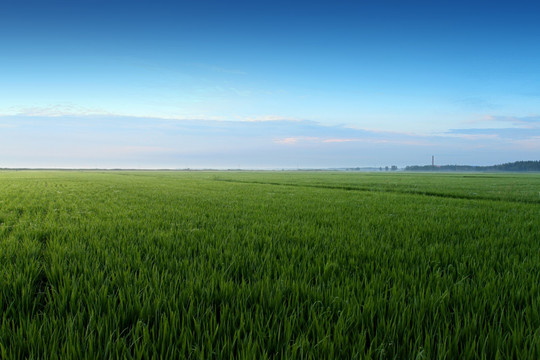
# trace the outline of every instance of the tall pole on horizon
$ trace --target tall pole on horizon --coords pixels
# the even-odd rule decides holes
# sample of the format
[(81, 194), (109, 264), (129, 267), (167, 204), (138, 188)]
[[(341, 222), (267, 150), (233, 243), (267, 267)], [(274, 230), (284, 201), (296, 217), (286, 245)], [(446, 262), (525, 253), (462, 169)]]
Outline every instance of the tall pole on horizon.
[(434, 155), (432, 155), (432, 167), (436, 166), (434, 164)]

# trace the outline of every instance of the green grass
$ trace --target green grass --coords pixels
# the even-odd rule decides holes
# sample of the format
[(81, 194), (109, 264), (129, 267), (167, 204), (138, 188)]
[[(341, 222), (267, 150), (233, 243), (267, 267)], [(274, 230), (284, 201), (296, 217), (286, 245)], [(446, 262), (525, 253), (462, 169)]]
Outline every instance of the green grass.
[(381, 174), (298, 172), (88, 172), (4, 171), (0, 173), (0, 358), (136, 358), (228, 358), (241, 359), (292, 358), (473, 359), (540, 358), (540, 175), (412, 174)]

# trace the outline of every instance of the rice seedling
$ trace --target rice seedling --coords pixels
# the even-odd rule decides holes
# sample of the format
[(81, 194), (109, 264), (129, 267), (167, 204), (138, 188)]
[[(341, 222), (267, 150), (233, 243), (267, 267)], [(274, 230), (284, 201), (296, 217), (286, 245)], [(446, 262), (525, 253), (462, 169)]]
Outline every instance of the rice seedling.
[(237, 359), (270, 358), (538, 358), (540, 354), (540, 196), (540, 175), (392, 174), (281, 172), (89, 172), (0, 171), (0, 358), (233, 358)]

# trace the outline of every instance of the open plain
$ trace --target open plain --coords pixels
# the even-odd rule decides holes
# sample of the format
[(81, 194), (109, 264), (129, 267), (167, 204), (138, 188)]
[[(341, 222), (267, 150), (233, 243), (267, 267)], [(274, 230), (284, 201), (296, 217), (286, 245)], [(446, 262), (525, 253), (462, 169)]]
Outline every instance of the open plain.
[(540, 175), (508, 174), (439, 174), (306, 172), (1, 171), (0, 176), (0, 358), (231, 358), (240, 359), (287, 358), (398, 358), (402, 359), (473, 358), (540, 358)]

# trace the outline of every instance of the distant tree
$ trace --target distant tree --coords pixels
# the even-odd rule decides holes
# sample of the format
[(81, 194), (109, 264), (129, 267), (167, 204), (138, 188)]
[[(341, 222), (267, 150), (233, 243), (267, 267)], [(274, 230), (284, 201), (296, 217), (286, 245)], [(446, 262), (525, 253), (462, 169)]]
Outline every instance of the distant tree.
[(389, 171), (389, 167), (387, 166), (385, 166), (385, 171)]
[(397, 166), (393, 165), (392, 164), (391, 169), (392, 171), (396, 171), (398, 169)]
[(480, 166), (458, 165), (445, 165), (433, 167), (431, 165), (419, 166), (408, 166), (404, 169), (407, 171), (458, 171), (462, 172), (471, 171), (483, 172), (487, 171), (504, 172), (540, 172), (540, 161), (517, 161), (512, 163), (508, 163), (490, 166)]

